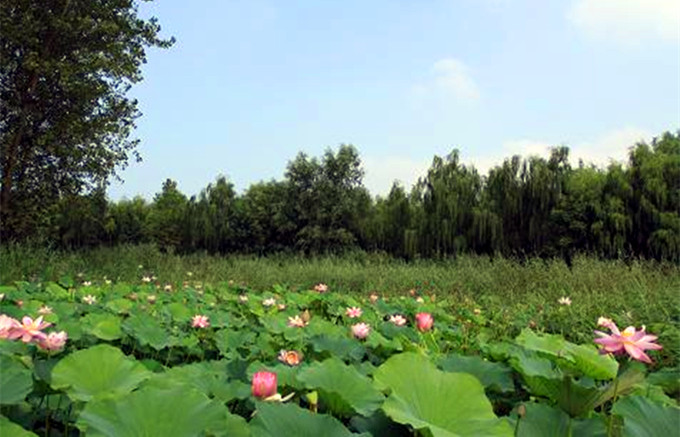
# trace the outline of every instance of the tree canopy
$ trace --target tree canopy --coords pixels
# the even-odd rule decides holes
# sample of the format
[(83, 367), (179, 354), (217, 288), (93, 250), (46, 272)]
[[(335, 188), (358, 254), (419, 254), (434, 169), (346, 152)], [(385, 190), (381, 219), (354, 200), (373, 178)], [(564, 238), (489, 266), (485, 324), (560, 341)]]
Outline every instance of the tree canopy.
[(91, 189), (105, 186), (109, 177), (126, 165), (130, 157), (139, 158), (134, 149), (139, 141), (131, 137), (135, 119), (140, 116), (136, 101), (127, 96), (130, 86), (142, 80), (141, 66), (146, 60), (146, 47), (170, 48), (174, 40), (159, 38), (160, 27), (156, 19), (145, 20), (138, 17), (136, 3), (131, 0), (3, 0), (0, 4), (0, 111), (0, 216), (3, 239), (30, 236), (41, 224), (46, 212), (62, 198), (80, 194)]

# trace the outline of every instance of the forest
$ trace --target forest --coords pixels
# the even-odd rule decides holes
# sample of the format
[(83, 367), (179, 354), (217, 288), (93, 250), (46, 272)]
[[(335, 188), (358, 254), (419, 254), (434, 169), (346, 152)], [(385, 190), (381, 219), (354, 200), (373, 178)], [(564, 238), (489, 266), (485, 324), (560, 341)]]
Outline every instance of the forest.
[(336, 254), (354, 250), (385, 253), (404, 259), (450, 257), (468, 253), (520, 257), (562, 257), (569, 263), (574, 254), (587, 254), (604, 258), (647, 258), (680, 262), (680, 133), (665, 132), (651, 142), (631, 145), (627, 164), (611, 163), (606, 169), (587, 164), (570, 165), (568, 147), (553, 147), (549, 158), (512, 156), (484, 175), (460, 161), (458, 149), (443, 157), (435, 156), (427, 173), (408, 192), (396, 181), (388, 195), (373, 197), (361, 182), (364, 174), (358, 149), (350, 145), (342, 145), (336, 150), (328, 149), (322, 157), (310, 157), (302, 153), (289, 162), (283, 179), (253, 184), (239, 195), (227, 177), (220, 175), (197, 195), (182, 194), (175, 180), (168, 179), (150, 203), (140, 197), (113, 202), (107, 198), (104, 184), (88, 193), (63, 197), (44, 213), (22, 216), (10, 238), (19, 241), (29, 238), (66, 250), (125, 244), (154, 243), (163, 250), (175, 253), (206, 252), (212, 254), (251, 253), (262, 255), (283, 252), (302, 254)]

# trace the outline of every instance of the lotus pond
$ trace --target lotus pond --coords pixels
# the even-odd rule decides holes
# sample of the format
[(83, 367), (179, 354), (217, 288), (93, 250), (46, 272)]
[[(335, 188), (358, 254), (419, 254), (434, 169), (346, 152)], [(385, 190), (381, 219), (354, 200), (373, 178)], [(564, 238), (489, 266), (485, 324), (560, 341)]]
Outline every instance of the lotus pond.
[[(401, 297), (336, 293), (322, 284), (301, 291), (279, 286), (259, 292), (229, 282), (213, 286), (190, 280), (182, 284), (164, 284), (146, 276), (136, 283), (115, 283), (107, 280), (75, 283), (71, 278), (46, 283), (20, 282), (0, 288), (0, 435), (5, 436), (299, 436), (674, 436), (680, 428), (679, 369), (661, 364), (669, 348), (640, 326), (619, 330), (608, 314), (590, 323), (594, 343), (576, 344), (538, 326), (524, 329), (516, 338), (502, 339), (489, 335), (492, 319), (483, 309), (414, 291)], [(553, 305), (572, 305), (564, 300)]]

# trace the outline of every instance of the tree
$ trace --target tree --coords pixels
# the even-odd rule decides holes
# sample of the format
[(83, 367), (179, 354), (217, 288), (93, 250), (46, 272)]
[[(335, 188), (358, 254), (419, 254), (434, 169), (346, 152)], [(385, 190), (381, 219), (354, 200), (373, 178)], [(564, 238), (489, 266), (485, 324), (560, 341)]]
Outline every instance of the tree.
[(136, 101), (126, 95), (131, 86), (142, 79), (140, 67), (146, 60), (145, 47), (169, 47), (175, 41), (158, 38), (160, 27), (156, 19), (145, 20), (138, 18), (136, 1), (131, 0), (3, 0), (0, 4), (0, 150), (0, 219), (3, 238), (23, 238), (34, 232), (44, 211), (64, 196), (77, 194), (102, 185), (121, 167), (126, 165), (138, 142), (129, 138), (136, 118), (140, 116)]

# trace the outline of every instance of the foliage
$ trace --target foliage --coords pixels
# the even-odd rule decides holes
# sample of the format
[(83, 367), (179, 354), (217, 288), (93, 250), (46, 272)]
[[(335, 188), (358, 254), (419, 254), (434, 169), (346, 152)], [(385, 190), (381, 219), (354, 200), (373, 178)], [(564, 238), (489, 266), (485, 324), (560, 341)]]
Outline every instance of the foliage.
[(136, 100), (127, 97), (127, 93), (133, 84), (142, 80), (141, 64), (146, 62), (146, 47), (169, 47), (174, 41), (159, 39), (160, 27), (156, 19), (145, 20), (138, 17), (136, 3), (132, 0), (93, 2), (84, 0), (52, 1), (47, 2), (8, 0), (0, 5), (0, 56), (3, 60), (0, 69), (0, 172), (1, 179), (0, 206), (3, 239), (33, 237), (41, 225), (50, 227), (47, 216), (59, 201), (66, 201), (92, 187), (102, 188), (115, 169), (126, 164), (138, 141), (129, 138), (139, 113)]
[[(680, 411), (674, 398), (673, 369), (656, 362), (662, 369), (648, 375), (644, 366), (598, 354), (591, 344), (574, 344), (558, 334), (526, 329), (514, 338), (490, 335), (490, 322), (475, 305), (453, 297), (423, 298), (417, 293), (373, 299), (366, 293), (338, 293), (331, 287), (320, 293), (312, 284), (292, 289), (279, 284), (259, 292), (238, 284), (209, 284), (193, 276), (185, 283), (161, 287), (139, 272), (141, 278), (133, 282), (85, 281), (81, 286), (66, 276), (57, 283), (20, 282), (1, 287), (0, 315), (37, 317), (39, 310), (59, 330), (67, 330), (69, 339), (63, 348), (47, 351), (21, 341), (0, 338), (0, 408), (0, 430), (14, 436), (29, 433), (70, 435), (77, 429), (90, 435), (262, 435), (408, 435), (448, 436), (465, 435), (579, 435), (588, 436), (639, 435), (645, 429), (676, 429)], [(277, 374), (276, 396), (264, 399), (255, 398), (250, 386), (254, 373), (267, 371)], [(417, 330), (415, 315), (428, 312), (436, 320), (432, 329), (425, 332)], [(354, 338), (351, 327), (358, 320), (372, 327), (366, 339)], [(402, 314), (407, 324), (399, 327), (389, 320), (391, 315)], [(191, 323), (194, 313), (207, 317), (209, 324)], [(281, 350), (295, 351), (298, 360), (288, 362)], [(582, 322), (590, 337), (596, 321)], [(349, 307), (360, 307), (361, 315), (350, 318)], [(295, 327), (290, 320), (297, 316), (307, 322)], [(651, 351), (651, 356), (658, 361), (664, 351)]]

